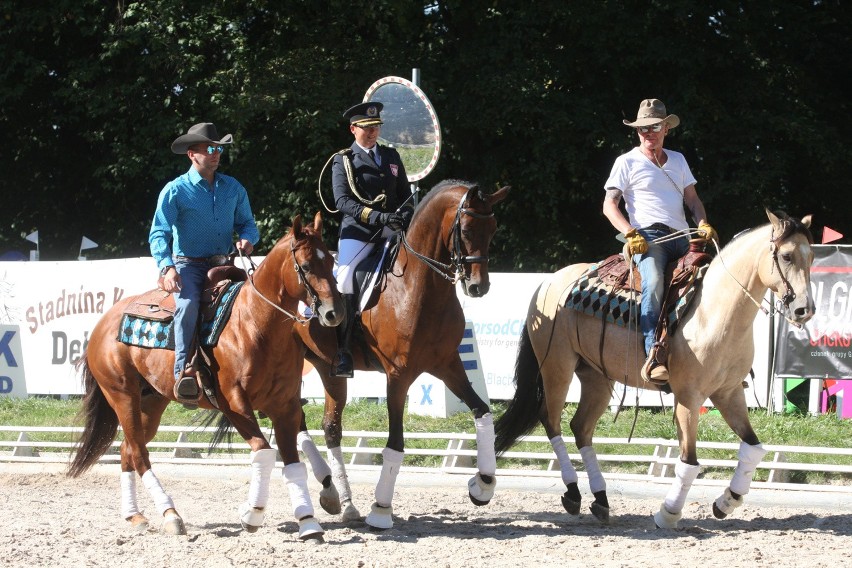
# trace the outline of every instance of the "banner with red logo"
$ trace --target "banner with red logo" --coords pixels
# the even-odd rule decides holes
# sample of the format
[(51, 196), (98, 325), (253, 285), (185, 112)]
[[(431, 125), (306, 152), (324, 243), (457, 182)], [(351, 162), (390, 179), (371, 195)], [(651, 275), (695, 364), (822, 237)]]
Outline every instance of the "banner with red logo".
[(776, 339), (775, 376), (782, 377), (852, 379), (852, 246), (834, 245), (817, 245), (813, 247), (815, 258), (811, 271), (811, 290), (816, 309), (814, 316), (801, 330), (790, 325), (780, 317)]

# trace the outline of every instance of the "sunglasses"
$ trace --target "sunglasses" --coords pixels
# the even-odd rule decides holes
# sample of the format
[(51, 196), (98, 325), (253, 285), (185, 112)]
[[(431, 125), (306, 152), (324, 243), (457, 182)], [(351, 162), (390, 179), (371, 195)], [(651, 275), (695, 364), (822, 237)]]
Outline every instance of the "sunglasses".
[(643, 126), (637, 127), (637, 130), (642, 133), (654, 132), (657, 133), (661, 131), (663, 127), (663, 123), (659, 123), (654, 125), (648, 126)]
[[(206, 151), (207, 155), (212, 155), (216, 153), (221, 154), (224, 152), (224, 146), (219, 145), (217, 146), (207, 146)], [(194, 152), (199, 153), (204, 153), (205, 150), (201, 149), (202, 150), (193, 150)]]

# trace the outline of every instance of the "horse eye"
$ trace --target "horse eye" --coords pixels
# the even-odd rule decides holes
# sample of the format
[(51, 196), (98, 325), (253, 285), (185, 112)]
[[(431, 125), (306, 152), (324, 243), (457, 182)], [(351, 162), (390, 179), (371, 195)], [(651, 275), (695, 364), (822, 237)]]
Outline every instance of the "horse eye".
[(302, 271), (306, 273), (310, 273), (311, 271), (311, 266), (309, 262), (305, 262), (300, 265)]
[(790, 262), (792, 261), (792, 255), (789, 253), (783, 253), (781, 256), (784, 261), (789, 263)]

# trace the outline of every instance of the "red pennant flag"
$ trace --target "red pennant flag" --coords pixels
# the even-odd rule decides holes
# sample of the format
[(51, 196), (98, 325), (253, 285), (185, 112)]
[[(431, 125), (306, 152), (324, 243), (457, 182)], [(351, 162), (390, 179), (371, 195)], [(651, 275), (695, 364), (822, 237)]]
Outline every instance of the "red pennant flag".
[(829, 243), (843, 238), (844, 235), (834, 230), (827, 226), (824, 226), (822, 240), (822, 244)]

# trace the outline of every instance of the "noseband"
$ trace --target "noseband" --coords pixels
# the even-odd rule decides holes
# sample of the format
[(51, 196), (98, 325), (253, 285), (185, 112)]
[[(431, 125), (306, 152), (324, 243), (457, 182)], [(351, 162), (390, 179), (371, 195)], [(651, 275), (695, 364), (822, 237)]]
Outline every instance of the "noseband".
[(464, 206), (470, 190), (468, 190), (460, 200), (451, 229), (451, 243), (450, 250), (451, 258), (449, 264), (445, 264), (425, 256), (415, 251), (408, 242), (405, 233), (402, 233), (402, 241), (407, 250), (444, 278), (454, 284), (461, 281), (465, 288), (469, 278), (465, 273), (465, 265), (478, 264), (488, 264), (488, 256), (477, 256), (465, 255), (462, 249), (461, 226), (462, 215), (468, 215), (476, 219), (485, 219), (494, 217), (494, 213), (484, 214), (475, 211)]

